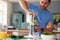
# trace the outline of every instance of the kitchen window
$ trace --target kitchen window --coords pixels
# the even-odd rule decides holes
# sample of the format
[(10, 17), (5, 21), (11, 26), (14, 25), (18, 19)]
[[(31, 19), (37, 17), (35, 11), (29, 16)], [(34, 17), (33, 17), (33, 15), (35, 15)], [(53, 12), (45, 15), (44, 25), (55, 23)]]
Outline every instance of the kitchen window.
[(0, 0), (0, 24), (2, 24), (6, 25), (7, 23), (7, 3), (3, 1)]

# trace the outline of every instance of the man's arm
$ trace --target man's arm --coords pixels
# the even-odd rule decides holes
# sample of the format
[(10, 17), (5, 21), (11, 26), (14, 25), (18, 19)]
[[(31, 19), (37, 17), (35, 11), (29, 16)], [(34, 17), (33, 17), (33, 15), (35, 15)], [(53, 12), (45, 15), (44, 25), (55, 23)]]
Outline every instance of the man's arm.
[(53, 32), (54, 24), (53, 22), (49, 22), (46, 29), (44, 30), (47, 32)]
[(47, 26), (49, 27), (46, 28), (50, 28), (53, 29), (54, 27), (54, 23), (53, 22), (49, 22)]
[(29, 2), (28, 2), (24, 0), (19, 0), (19, 3), (22, 8), (25, 12), (28, 12), (29, 10)]
[(29, 2), (28, 2), (24, 0), (19, 0), (19, 3), (22, 9), (27, 13), (31, 15), (34, 15), (35, 18), (37, 15), (37, 13), (35, 12), (30, 12), (29, 9), (30, 5)]

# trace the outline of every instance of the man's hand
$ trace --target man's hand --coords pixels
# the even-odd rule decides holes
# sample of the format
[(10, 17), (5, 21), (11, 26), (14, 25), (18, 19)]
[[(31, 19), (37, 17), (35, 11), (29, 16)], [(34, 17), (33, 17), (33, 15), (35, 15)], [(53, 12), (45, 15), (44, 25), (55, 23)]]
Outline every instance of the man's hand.
[(45, 27), (44, 32), (53, 32), (53, 29), (51, 28), (46, 28)]
[(43, 30), (38, 26), (40, 25), (34, 25), (34, 27), (35, 31), (39, 32), (43, 32), (45, 30)]
[(26, 13), (30, 14), (28, 15), (34, 15), (32, 16), (37, 17), (37, 12), (33, 12), (27, 11)]
[(48, 27), (44, 29), (44, 32), (53, 32), (54, 25), (53, 22), (49, 22), (47, 26)]
[(41, 31), (38, 25), (34, 25), (34, 27), (35, 31), (40, 32)]

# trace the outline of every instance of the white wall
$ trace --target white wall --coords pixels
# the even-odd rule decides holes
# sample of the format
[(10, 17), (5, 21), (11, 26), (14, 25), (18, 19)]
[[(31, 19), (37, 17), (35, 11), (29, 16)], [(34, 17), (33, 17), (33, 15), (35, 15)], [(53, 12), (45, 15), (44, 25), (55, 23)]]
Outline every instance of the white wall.
[(5, 1), (7, 4), (7, 25), (10, 25), (11, 21), (11, 17), (12, 11), (12, 3), (7, 0), (2, 0)]

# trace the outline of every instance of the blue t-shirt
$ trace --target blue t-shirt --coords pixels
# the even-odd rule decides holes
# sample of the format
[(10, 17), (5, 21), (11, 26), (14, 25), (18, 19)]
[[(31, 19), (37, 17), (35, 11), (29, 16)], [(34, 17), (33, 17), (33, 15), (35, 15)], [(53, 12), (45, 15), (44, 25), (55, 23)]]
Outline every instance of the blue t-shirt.
[(35, 5), (37, 4), (30, 3), (30, 5), (29, 10), (33, 12), (37, 12), (37, 16), (38, 14), (37, 18), (37, 22), (40, 28), (46, 28), (46, 27), (48, 23), (49, 22), (53, 22), (53, 17), (51, 13), (51, 11), (50, 13), (48, 9), (44, 10), (41, 10), (40, 5)]

